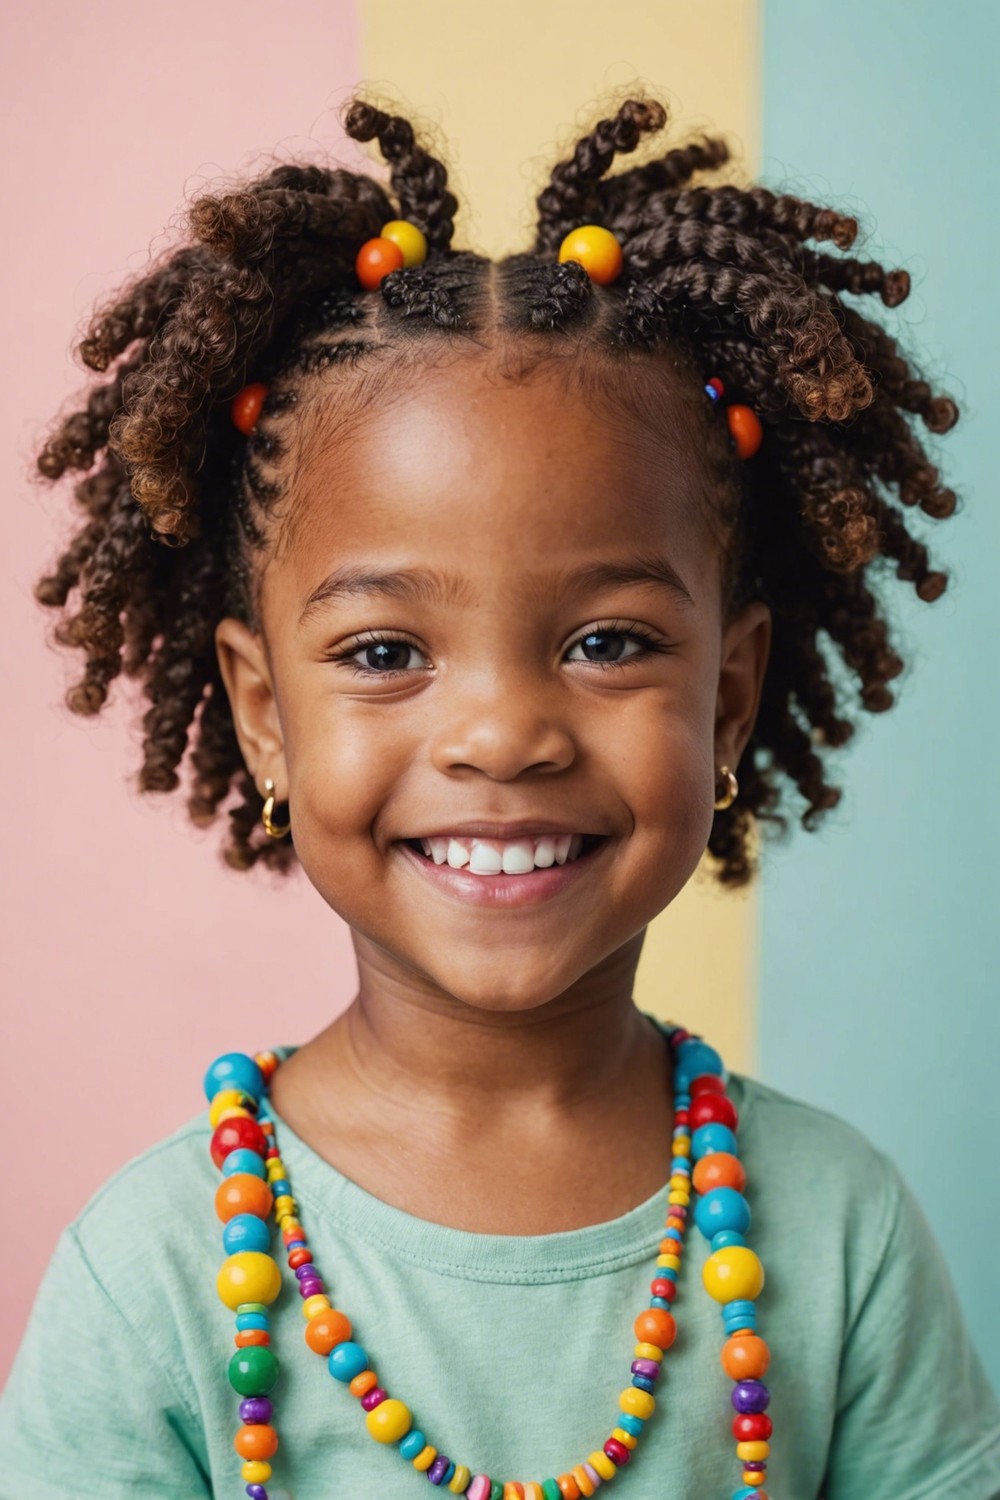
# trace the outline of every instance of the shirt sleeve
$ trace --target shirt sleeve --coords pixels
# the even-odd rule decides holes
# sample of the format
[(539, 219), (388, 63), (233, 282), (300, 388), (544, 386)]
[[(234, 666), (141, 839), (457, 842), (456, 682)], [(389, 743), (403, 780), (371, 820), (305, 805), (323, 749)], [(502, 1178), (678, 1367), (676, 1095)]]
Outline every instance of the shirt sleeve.
[(211, 1500), (212, 1488), (199, 1447), (197, 1414), (103, 1287), (71, 1226), (63, 1231), (44, 1275), (0, 1403), (0, 1500), (127, 1500)]
[(876, 1153), (886, 1175), (889, 1206), (882, 1249), (848, 1326), (841, 1354), (836, 1411), (822, 1500), (999, 1500), (1000, 1494), (1000, 1405), (972, 1342), (943, 1253), (915, 1196), (890, 1157)]

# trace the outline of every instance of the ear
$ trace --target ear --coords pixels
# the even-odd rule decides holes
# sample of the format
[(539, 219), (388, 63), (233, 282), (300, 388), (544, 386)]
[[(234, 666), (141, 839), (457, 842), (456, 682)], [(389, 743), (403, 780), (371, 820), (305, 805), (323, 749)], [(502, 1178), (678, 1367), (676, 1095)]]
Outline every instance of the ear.
[(275, 783), (275, 796), (278, 801), (286, 800), (288, 784), (283, 739), (270, 670), (262, 639), (235, 617), (226, 617), (219, 622), (215, 631), (215, 645), (221, 673), (229, 700), (236, 734), (245, 763), (263, 797), (263, 780), (269, 776)]
[(757, 716), (771, 644), (772, 620), (770, 609), (762, 601), (752, 601), (729, 623), (723, 633), (715, 728), (715, 753), (717, 765), (726, 765), (735, 771), (752, 732)]

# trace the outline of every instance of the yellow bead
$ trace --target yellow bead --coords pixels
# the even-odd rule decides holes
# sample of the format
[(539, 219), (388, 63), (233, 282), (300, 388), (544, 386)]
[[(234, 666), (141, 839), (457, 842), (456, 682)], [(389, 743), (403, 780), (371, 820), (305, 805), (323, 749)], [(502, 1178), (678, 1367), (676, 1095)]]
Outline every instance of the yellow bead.
[(634, 1358), (639, 1359), (662, 1360), (665, 1351), (660, 1347), (648, 1342), (639, 1342), (634, 1347)]
[(301, 1304), (301, 1314), (307, 1321), (319, 1312), (329, 1310), (332, 1305), (328, 1296), (323, 1293), (318, 1293), (304, 1300)]
[(250, 1110), (244, 1107), (234, 1105), (223, 1109), (219, 1112), (218, 1123), (234, 1118), (248, 1118), (256, 1120), (256, 1115)]
[(682, 1173), (676, 1173), (669, 1179), (669, 1187), (673, 1190), (690, 1192), (691, 1183), (691, 1179), (690, 1175)]
[(247, 1106), (250, 1096), (240, 1089), (225, 1089), (218, 1092), (212, 1099), (209, 1110), (209, 1121), (213, 1131), (223, 1117), (223, 1111), (233, 1108), (242, 1108), (248, 1113)]
[(427, 1444), (416, 1457), (411, 1461), (414, 1468), (420, 1471), (425, 1471), (429, 1469), (434, 1460), (437, 1455), (437, 1450), (433, 1445)]
[(754, 1300), (759, 1296), (764, 1284), (764, 1269), (755, 1252), (745, 1246), (728, 1246), (711, 1254), (703, 1265), (703, 1280), (706, 1291), (713, 1299), (722, 1304), (726, 1304), (736, 1300)]
[(634, 1435), (619, 1427), (615, 1427), (612, 1432), (612, 1436), (626, 1447), (633, 1450), (637, 1444), (637, 1439)]
[(366, 1424), (369, 1434), (379, 1443), (393, 1443), (403, 1438), (412, 1426), (412, 1415), (408, 1407), (400, 1400), (388, 1397), (366, 1413)]
[(759, 1461), (767, 1458), (770, 1451), (770, 1443), (761, 1439), (736, 1443), (736, 1457), (742, 1461)]
[(623, 269), (623, 258), (620, 243), (610, 231), (598, 225), (585, 225), (571, 231), (565, 236), (560, 246), (559, 257), (560, 264), (569, 260), (581, 262), (592, 280), (603, 285), (615, 281)]
[(588, 1461), (597, 1471), (601, 1478), (606, 1480), (613, 1478), (617, 1470), (617, 1466), (603, 1450), (596, 1450), (588, 1455)]
[(426, 260), (428, 249), (426, 237), (416, 225), (407, 220), (392, 220), (383, 225), (380, 231), (380, 237), (390, 240), (402, 251), (404, 267), (419, 265)]
[(690, 1201), (690, 1194), (685, 1191), (670, 1191), (668, 1194), (668, 1203), (672, 1205), (676, 1204), (681, 1205), (688, 1205)]
[(298, 1206), (296, 1200), (292, 1197), (288, 1195), (281, 1195), (275, 1200), (274, 1209), (277, 1217), (286, 1216), (296, 1211)]
[(272, 1466), (264, 1460), (249, 1460), (242, 1465), (241, 1472), (243, 1478), (247, 1483), (266, 1484), (272, 1475)]
[(766, 1482), (766, 1474), (760, 1471), (755, 1471), (744, 1470), (742, 1476), (743, 1484), (753, 1487), (760, 1486)]
[(449, 1492), (464, 1494), (471, 1480), (471, 1471), (467, 1466), (460, 1464), (456, 1466), (454, 1475), (448, 1485)]
[(220, 1300), (234, 1311), (243, 1302), (258, 1302), (269, 1305), (275, 1301), (281, 1290), (281, 1275), (279, 1266), (273, 1257), (262, 1252), (242, 1251), (229, 1256), (218, 1272), (216, 1285)]
[(623, 1412), (646, 1420), (652, 1413), (655, 1408), (655, 1400), (652, 1394), (638, 1388), (630, 1386), (624, 1389), (619, 1395), (619, 1407)]
[(657, 1257), (657, 1266), (679, 1270), (681, 1266), (681, 1260), (679, 1256), (672, 1254), (667, 1254)]
[(690, 1136), (685, 1135), (676, 1137), (673, 1143), (673, 1155), (684, 1155), (689, 1153), (691, 1148), (691, 1140)]
[(523, 1492), (523, 1500), (545, 1500), (541, 1486), (537, 1483), (532, 1481), (525, 1481), (522, 1486)]
[(581, 1495), (588, 1498), (594, 1494), (596, 1486), (581, 1464), (573, 1468), (572, 1476), (576, 1483)]

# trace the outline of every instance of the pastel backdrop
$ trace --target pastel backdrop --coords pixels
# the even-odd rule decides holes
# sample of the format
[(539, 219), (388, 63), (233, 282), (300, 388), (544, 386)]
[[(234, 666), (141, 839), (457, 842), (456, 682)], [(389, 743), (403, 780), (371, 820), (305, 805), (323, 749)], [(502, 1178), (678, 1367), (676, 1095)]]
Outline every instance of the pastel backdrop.
[[(263, 0), (176, 1), (169, 18), (122, 0), (100, 0), (84, 12), (42, 1), (2, 22), (6, 193), (12, 220), (1, 290), (9, 373), (0, 414), (7, 514), (4, 619), (6, 1158), (17, 1165), (18, 1194), (9, 1194), (0, 1293), (0, 1367), (7, 1370), (57, 1233), (112, 1171), (199, 1109), (202, 1064), (219, 1050), (305, 1040), (350, 1001), (356, 976), (347, 931), (306, 882), (233, 875), (216, 859), (216, 834), (193, 831), (176, 799), (142, 800), (125, 779), (137, 766), (136, 704), (122, 683), (98, 723), (79, 720), (60, 705), (72, 668), (43, 644), (47, 622), (30, 591), (66, 529), (67, 500), (28, 481), (29, 458), (54, 409), (81, 384), (67, 344), (97, 298), (141, 265), (189, 193), (275, 153), (336, 151), (348, 166), (370, 160), (340, 133), (336, 112), (359, 80), (378, 87), (439, 135), (462, 203), (459, 240), (498, 254), (526, 241), (532, 202), (557, 151), (594, 120), (592, 104), (634, 80), (654, 86), (671, 106), (674, 139), (701, 127), (724, 131), (738, 159), (733, 171), (871, 212), (893, 260), (912, 269), (918, 289), (908, 317), (968, 413), (947, 451), (969, 510), (942, 530), (942, 559), (953, 566), (957, 590), (924, 618), (901, 609), (921, 667), (897, 711), (868, 727), (849, 757), (847, 799), (831, 831), (774, 852), (756, 890), (727, 896), (699, 877), (651, 927), (639, 972), (637, 1002), (705, 1033), (731, 1063), (853, 1120), (901, 1161), (945, 1248), (981, 1354), (1000, 1386), (1000, 1308), (981, 1248), (997, 1229), (1000, 1188), (985, 1170), (999, 1135), (989, 1062), (1000, 1038), (989, 975), (996, 970), (995, 885), (987, 859), (997, 833), (987, 759), (997, 712), (979, 690), (991, 620), (989, 561), (998, 527), (984, 486), (988, 445), (981, 413), (994, 311), (979, 307), (990, 224), (980, 201), (992, 105), (982, 58), (996, 40), (997, 12), (974, 4), (944, 21), (929, 0), (907, 5), (841, 0), (835, 34), (825, 5), (780, 0), (673, 0), (617, 7), (576, 0), (571, 26), (558, 7), (366, 0), (301, 3), (282, 12), (280, 31)], [(855, 52), (862, 30), (873, 70)]]

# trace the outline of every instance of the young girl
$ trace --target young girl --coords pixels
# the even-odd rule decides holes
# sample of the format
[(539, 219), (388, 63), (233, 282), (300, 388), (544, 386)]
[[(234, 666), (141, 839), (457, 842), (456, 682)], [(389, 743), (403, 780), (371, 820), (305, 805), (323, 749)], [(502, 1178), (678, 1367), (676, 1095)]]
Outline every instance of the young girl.
[(52, 480), (73, 472), (85, 520), (37, 596), (63, 613), (57, 639), (85, 653), (70, 707), (94, 715), (121, 670), (145, 684), (143, 790), (171, 790), (190, 740), (190, 817), (204, 825), (227, 803), (231, 868), (296, 863), (352, 931), (360, 978), (351, 1006), (310, 1042), (257, 1053), (235, 1019), (231, 1053), (205, 1061), (205, 1105), (188, 1125), (121, 1169), (61, 1235), (1, 1406), (0, 1493), (9, 1500), (115, 1497), (406, 1500), (428, 1483), (471, 1500), (574, 1500), (612, 1482), (626, 1500), (987, 1500), (1000, 1493), (1000, 1414), (927, 1220), (893, 1162), (844, 1121), (726, 1067), (679, 995), (669, 1025), (638, 1009), (631, 990), (647, 924), (675, 898), (708, 850), (724, 886), (753, 878), (755, 829), (782, 826), (789, 783), (803, 796), (807, 828), (838, 800), (826, 764), (854, 728), (834, 679), (840, 656), (869, 711), (888, 709), (900, 669), (872, 583), (888, 566), (930, 603), (946, 586), (897, 502), (943, 519), (955, 508), (909, 417), (942, 434), (958, 416), (841, 291), (904, 300), (907, 274), (805, 245), (851, 246), (858, 224), (834, 210), (755, 187), (690, 185), (728, 158), (723, 142), (705, 137), (610, 177), (608, 168), (667, 118), (659, 102), (632, 98), (580, 142), (541, 194), (535, 246), (498, 263), (451, 246), (455, 197), (406, 121), (355, 99), (346, 132), (381, 145), (392, 187), (345, 170), (291, 164), (192, 206), (189, 238), (94, 317), (80, 354), (103, 377), (42, 450), (39, 467)]

